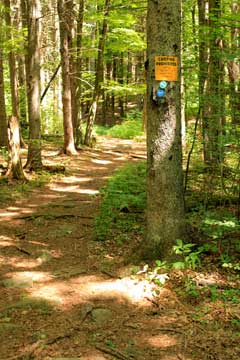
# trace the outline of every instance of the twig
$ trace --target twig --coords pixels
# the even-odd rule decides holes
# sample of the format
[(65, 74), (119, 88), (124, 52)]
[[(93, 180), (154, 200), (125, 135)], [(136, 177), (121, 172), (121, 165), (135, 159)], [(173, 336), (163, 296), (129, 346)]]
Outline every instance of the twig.
[(14, 246), (17, 250), (29, 256), (31, 256), (31, 253), (26, 250), (21, 248), (17, 246)]
[(159, 304), (152, 299), (146, 296), (144, 298), (148, 301), (152, 303), (154, 305), (159, 308)]
[[(100, 345), (95, 345), (95, 348), (98, 350), (102, 351), (102, 352), (113, 356), (118, 359), (123, 360), (129, 360), (129, 357), (128, 357), (124, 354), (118, 350), (116, 349), (110, 348)], [(132, 358), (134, 357), (132, 356), (131, 356)]]

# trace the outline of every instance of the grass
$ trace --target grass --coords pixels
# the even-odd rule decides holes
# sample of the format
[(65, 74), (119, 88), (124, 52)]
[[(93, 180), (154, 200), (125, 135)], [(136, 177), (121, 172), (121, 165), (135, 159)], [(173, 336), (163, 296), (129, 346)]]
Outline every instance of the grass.
[(145, 207), (146, 207), (146, 193), (145, 189), (146, 183), (146, 162), (140, 162), (136, 164), (128, 164), (119, 170), (115, 172), (115, 174), (109, 181), (106, 187), (102, 189), (101, 193), (103, 197), (103, 200), (100, 207), (100, 211), (95, 221), (95, 239), (102, 241), (114, 236), (124, 242), (128, 237), (128, 233), (133, 231), (140, 232), (142, 231), (142, 219)]

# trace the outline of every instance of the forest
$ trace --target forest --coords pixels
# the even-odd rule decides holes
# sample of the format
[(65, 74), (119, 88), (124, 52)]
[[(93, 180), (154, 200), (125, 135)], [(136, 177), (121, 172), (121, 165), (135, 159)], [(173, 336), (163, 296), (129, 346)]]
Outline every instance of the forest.
[(0, 360), (213, 360), (238, 360), (240, 356), (240, 44), (240, 5), (238, 0), (51, 0), (0, 0), (0, 287)]

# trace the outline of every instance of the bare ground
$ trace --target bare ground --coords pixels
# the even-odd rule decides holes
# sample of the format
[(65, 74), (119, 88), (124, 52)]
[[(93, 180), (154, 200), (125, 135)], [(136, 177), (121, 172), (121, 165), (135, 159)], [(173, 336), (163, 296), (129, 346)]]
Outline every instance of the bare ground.
[[(60, 164), (66, 166), (66, 174), (53, 176), (48, 184), (31, 189), (28, 194), (1, 203), (0, 218), (0, 263), (1, 267), (0, 300), (0, 360), (23, 359), (59, 359), (104, 360), (110, 359), (131, 360), (191, 360), (198, 359), (235, 360), (240, 359), (239, 334), (230, 324), (233, 319), (239, 319), (239, 302), (230, 306), (219, 301), (214, 302), (204, 298), (189, 299), (184, 295), (176, 293), (176, 286), (182, 283), (182, 273), (171, 273), (169, 280), (164, 287), (158, 288), (141, 275), (132, 275), (134, 266), (124, 266), (129, 247), (120, 247), (111, 242), (93, 242), (93, 223), (101, 198), (99, 191), (114, 170), (128, 161), (136, 161), (145, 156), (145, 149), (143, 144), (112, 139), (101, 143), (97, 149), (80, 151), (78, 156), (70, 158), (63, 155), (58, 155), (56, 147), (47, 146), (44, 150), (44, 162), (49, 165)], [(228, 280), (213, 270), (210, 278), (223, 283)], [(209, 278), (211, 274), (197, 274), (202, 278)]]

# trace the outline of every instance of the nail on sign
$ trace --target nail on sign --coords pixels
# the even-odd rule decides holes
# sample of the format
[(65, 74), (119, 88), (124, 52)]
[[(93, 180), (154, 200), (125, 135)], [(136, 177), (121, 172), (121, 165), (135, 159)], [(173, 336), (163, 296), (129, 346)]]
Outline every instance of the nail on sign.
[(155, 79), (158, 80), (173, 81), (177, 81), (178, 79), (178, 60), (177, 56), (155, 56)]

